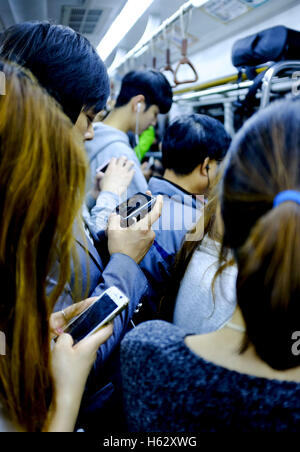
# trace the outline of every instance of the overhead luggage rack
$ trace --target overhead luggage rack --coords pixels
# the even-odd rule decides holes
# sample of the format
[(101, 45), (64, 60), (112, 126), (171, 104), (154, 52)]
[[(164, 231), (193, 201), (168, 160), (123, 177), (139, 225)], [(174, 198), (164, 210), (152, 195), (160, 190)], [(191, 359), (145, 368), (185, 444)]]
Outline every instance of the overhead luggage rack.
[[(233, 75), (222, 79), (211, 81), (197, 87), (180, 91), (174, 93), (174, 101), (179, 105), (189, 105), (193, 110), (202, 112), (206, 109), (207, 113), (214, 116), (216, 111), (214, 107), (222, 108), (222, 116), (225, 127), (232, 136), (239, 127), (234, 126), (235, 120), (235, 116), (237, 103), (245, 98), (250, 88), (253, 84), (253, 81), (244, 79), (239, 84), (237, 80), (237, 75)], [(296, 90), (300, 95), (300, 61), (286, 61), (277, 63), (267, 69), (263, 79), (263, 84), (261, 89), (257, 91), (256, 96), (257, 105), (255, 111), (266, 107), (272, 101), (283, 97), (292, 93), (296, 94)], [(261, 72), (267, 68), (260, 68)], [(219, 110), (218, 118), (221, 115)]]

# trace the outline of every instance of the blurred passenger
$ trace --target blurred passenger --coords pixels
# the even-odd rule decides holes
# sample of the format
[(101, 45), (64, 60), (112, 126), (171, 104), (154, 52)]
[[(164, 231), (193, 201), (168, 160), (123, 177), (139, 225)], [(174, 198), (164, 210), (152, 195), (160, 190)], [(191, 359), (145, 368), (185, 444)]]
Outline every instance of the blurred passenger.
[(91, 140), (94, 135), (92, 122), (97, 113), (104, 109), (109, 93), (109, 79), (105, 66), (95, 50), (88, 40), (68, 27), (56, 25), (45, 22), (27, 22), (14, 25), (4, 31), (0, 37), (0, 50), (1, 56), (9, 61), (13, 61), (31, 70), (40, 83), (57, 101), (62, 107), (65, 113), (77, 127), (86, 140)]
[(196, 227), (189, 233), (194, 235), (194, 241), (186, 240), (176, 256), (174, 266), (171, 271), (171, 276), (163, 298), (161, 302), (159, 317), (173, 323), (189, 334), (200, 334), (212, 332), (223, 327), (231, 318), (236, 307), (236, 284), (237, 268), (230, 252), (224, 249), (221, 272), (218, 268), (223, 231), (220, 209), (219, 197), (220, 193), (220, 184), (224, 165), (222, 164), (213, 183), (204, 212), (204, 227)]
[[(86, 380), (98, 348), (113, 333), (111, 325), (74, 347), (72, 337), (62, 333), (50, 353), (50, 335), (57, 335), (56, 328), (66, 325), (62, 313), (51, 315), (54, 306), (70, 274), (70, 252), (73, 242), (72, 226), (82, 204), (87, 166), (85, 152), (70, 122), (53, 101), (39, 86), (30, 73), (10, 64), (0, 62), (0, 69), (6, 76), (6, 95), (0, 96), (0, 203), (1, 207), (0, 248), (1, 281), (0, 330), (6, 339), (5, 356), (0, 356), (0, 431), (73, 431)], [(56, 258), (61, 262), (57, 286), (46, 296), (47, 275)], [(70, 319), (90, 304), (91, 299), (67, 310), (65, 314)]]
[[(4, 59), (13, 61), (31, 70), (43, 87), (56, 99), (81, 135), (84, 141), (92, 140), (94, 136), (93, 121), (97, 114), (104, 109), (109, 93), (109, 80), (106, 68), (94, 48), (87, 39), (70, 28), (60, 25), (56, 25), (46, 22), (30, 22), (14, 25), (6, 30), (0, 37), (0, 54)], [(95, 216), (100, 214), (99, 206), (103, 205), (104, 209), (112, 203), (112, 211), (119, 198), (118, 193), (114, 193), (115, 202), (110, 201), (111, 195), (106, 192), (102, 191), (98, 203), (98, 208), (94, 213), (91, 225), (95, 220)], [(100, 187), (94, 174), (94, 190), (89, 193), (86, 200), (87, 207), (91, 210), (100, 194)], [(106, 176), (106, 185), (109, 190), (116, 185), (115, 179), (126, 179), (127, 173), (121, 170), (115, 175), (111, 175), (112, 184)], [(84, 216), (89, 221), (89, 215)], [(107, 221), (107, 213), (104, 217)]]
[(150, 126), (155, 126), (157, 122), (157, 117), (159, 113), (165, 114), (170, 110), (172, 103), (172, 89), (164, 75), (158, 72), (152, 71), (132, 71), (123, 78), (120, 92), (117, 98), (115, 107), (103, 122), (95, 124), (95, 139), (86, 145), (90, 163), (92, 181), (98, 167), (104, 164), (108, 160), (113, 157), (125, 156), (130, 160), (134, 161), (135, 174), (131, 183), (128, 189), (128, 198), (136, 193), (141, 192), (145, 193), (147, 189), (147, 184), (140, 167), (140, 162), (130, 145), (127, 133), (131, 131), (137, 136), (139, 135)]
[[(53, 25), (47, 22), (28, 22), (10, 27), (2, 34), (0, 44), (0, 53), (5, 58), (18, 63), (31, 70), (43, 87), (58, 101), (81, 135), (83, 140), (92, 139), (94, 134), (92, 122), (95, 114), (104, 109), (109, 93), (109, 80), (105, 66), (88, 40), (68, 27)], [(86, 293), (92, 296), (100, 295), (103, 290), (114, 285), (118, 286), (132, 300), (136, 300), (136, 305), (144, 291), (146, 282), (142, 273), (131, 257), (131, 253), (121, 247), (122, 253), (115, 253), (105, 269), (98, 251), (100, 245), (93, 231), (87, 230), (88, 240), (84, 241), (78, 236), (77, 247), (80, 259), (82, 278), (82, 286), (79, 293), (74, 292), (74, 287), (67, 287), (55, 309), (60, 310), (76, 301), (82, 300)], [(131, 277), (142, 282), (131, 287), (130, 281)], [(53, 273), (50, 284), (56, 284), (56, 278)], [(86, 252), (88, 250), (88, 263)]]
[[(94, 116), (104, 108), (109, 94), (109, 79), (104, 64), (88, 40), (70, 28), (45, 22), (29, 22), (11, 26), (0, 37), (0, 56), (17, 63), (31, 70), (43, 87), (55, 98), (81, 135), (79, 141), (92, 139), (94, 134), (92, 123)], [(88, 225), (84, 224), (85, 236), (79, 234), (81, 220), (73, 226), (76, 240), (73, 252), (77, 253), (78, 261), (72, 260), (72, 274), (55, 306), (55, 311), (59, 311), (89, 296), (93, 297), (101, 295), (108, 287), (117, 286), (130, 300), (128, 307), (115, 319), (113, 335), (98, 351), (96, 364), (93, 369), (97, 388), (99, 388), (98, 372), (102, 375), (102, 366), (118, 345), (126, 331), (131, 318), (147, 288), (147, 280), (138, 265), (153, 242), (154, 234), (151, 228), (151, 222), (158, 218), (161, 207), (160, 200), (149, 217), (149, 223), (137, 225), (131, 228), (122, 228), (118, 226), (119, 217), (113, 217), (110, 222), (111, 231), (108, 235), (108, 242), (100, 239)], [(48, 291), (53, 291), (58, 284), (62, 263), (58, 260), (48, 269)], [(37, 191), (40, 200), (47, 197), (47, 192)], [(111, 383), (106, 381), (103, 386), (107, 384), (110, 394), (113, 390)], [(103, 390), (99, 397), (104, 400), (107, 394)], [(79, 278), (75, 281), (73, 273), (78, 272)]]
[(283, 101), (273, 104), (250, 119), (239, 132), (233, 141), (225, 171), (221, 194), (221, 209), (224, 225), (222, 248), (231, 248), (237, 263), (237, 308), (230, 322), (222, 329), (216, 332), (202, 335), (188, 336), (176, 326), (160, 321), (144, 323), (127, 335), (122, 346), (122, 363), (125, 403), (130, 431), (153, 432), (224, 431), (228, 432), (273, 431), (298, 432), (300, 423), (300, 356), (299, 352), (300, 284), (299, 265), (300, 231), (300, 115), (299, 101)]
[(203, 199), (197, 195), (207, 196), (215, 178), (218, 165), (226, 155), (231, 140), (222, 123), (215, 119), (205, 115), (194, 114), (183, 116), (173, 121), (166, 130), (162, 143), (162, 161), (165, 171), (163, 177), (152, 177), (149, 182), (149, 189), (154, 197), (160, 194), (164, 196), (164, 206), (160, 220), (153, 226), (156, 233), (156, 237), (154, 243), (140, 265), (150, 284), (151, 289), (143, 303), (143, 308), (135, 322), (157, 317), (158, 303), (165, 291), (170, 277), (170, 271), (177, 253), (180, 249), (187, 232), (197, 223), (200, 230), (198, 234), (190, 235), (186, 239), (192, 241), (199, 239), (199, 235), (203, 234)]

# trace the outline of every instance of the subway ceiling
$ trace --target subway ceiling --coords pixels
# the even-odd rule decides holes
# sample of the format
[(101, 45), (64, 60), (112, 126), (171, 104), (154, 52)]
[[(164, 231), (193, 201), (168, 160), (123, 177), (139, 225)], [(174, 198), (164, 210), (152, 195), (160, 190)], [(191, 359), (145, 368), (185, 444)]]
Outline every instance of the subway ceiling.
[[(31, 20), (48, 20), (70, 26), (83, 34), (91, 41), (93, 45), (97, 46), (108, 29), (125, 4), (125, 0), (0, 0), (0, 31), (16, 23)], [(251, 10), (239, 18), (227, 24), (210, 16), (201, 9), (193, 10), (188, 29), (189, 47), (192, 54), (210, 45), (214, 42), (224, 39), (234, 32), (245, 29), (250, 25), (283, 11), (294, 5), (299, 4), (299, 0), (266, 0), (266, 3), (259, 7)], [(119, 48), (126, 52), (132, 49), (143, 35), (150, 15), (156, 18), (157, 22), (161, 23), (177, 11), (179, 7), (186, 3), (186, 0), (154, 0), (147, 12), (140, 18), (119, 44)], [(173, 58), (177, 58), (180, 52), (181, 32), (179, 24), (172, 30), (172, 41), (173, 47), (172, 54)], [(154, 49), (160, 62), (164, 62), (166, 46), (162, 39), (157, 43)], [(106, 62), (108, 67), (116, 56), (114, 51)]]

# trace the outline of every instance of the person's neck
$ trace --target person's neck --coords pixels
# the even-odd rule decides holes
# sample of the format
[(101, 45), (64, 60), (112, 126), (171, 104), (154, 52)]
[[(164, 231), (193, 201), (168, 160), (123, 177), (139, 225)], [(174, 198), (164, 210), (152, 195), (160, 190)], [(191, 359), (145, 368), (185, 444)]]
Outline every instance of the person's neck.
[(131, 130), (130, 117), (125, 109), (121, 107), (120, 108), (113, 110), (107, 117), (103, 122), (104, 124), (117, 129), (126, 133), (130, 130)]
[(230, 323), (235, 325), (241, 328), (242, 329), (246, 329), (246, 325), (241, 312), (240, 308), (237, 306), (231, 319), (230, 318)]
[(175, 184), (177, 185), (186, 191), (192, 194), (202, 194), (200, 193), (196, 193), (195, 189), (192, 183), (192, 181), (189, 175), (185, 176), (179, 176), (175, 174), (172, 170), (166, 169), (163, 178), (170, 182)]

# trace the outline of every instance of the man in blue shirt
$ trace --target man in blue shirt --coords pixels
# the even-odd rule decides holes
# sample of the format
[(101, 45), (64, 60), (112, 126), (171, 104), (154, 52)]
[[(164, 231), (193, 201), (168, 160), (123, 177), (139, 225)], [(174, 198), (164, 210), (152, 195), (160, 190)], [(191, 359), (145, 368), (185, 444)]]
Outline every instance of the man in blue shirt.
[(166, 130), (162, 143), (162, 163), (165, 170), (163, 178), (152, 177), (149, 182), (149, 188), (153, 196), (163, 195), (164, 201), (161, 218), (153, 225), (156, 236), (154, 243), (140, 265), (148, 280), (150, 289), (143, 301), (143, 307), (140, 313), (134, 319), (134, 323), (153, 318), (157, 318), (158, 304), (163, 294), (163, 290), (170, 275), (170, 271), (177, 253), (180, 249), (184, 239), (191, 240), (195, 239), (192, 234), (186, 235), (196, 223), (198, 228), (202, 228), (203, 210), (206, 196), (215, 177), (218, 165), (224, 158), (230, 145), (231, 139), (221, 122), (209, 116), (200, 114), (193, 114), (175, 119)]

